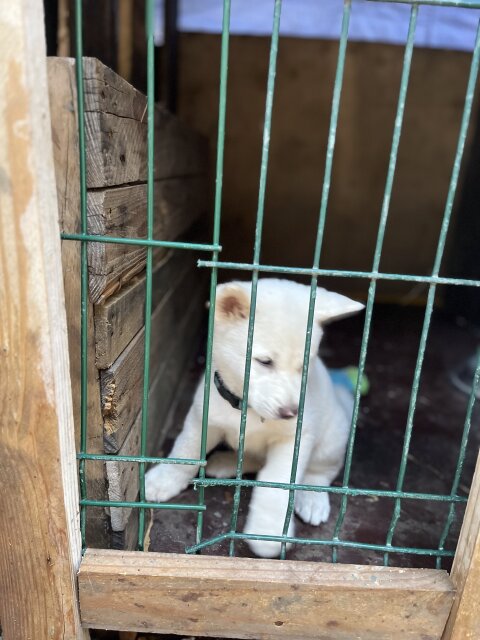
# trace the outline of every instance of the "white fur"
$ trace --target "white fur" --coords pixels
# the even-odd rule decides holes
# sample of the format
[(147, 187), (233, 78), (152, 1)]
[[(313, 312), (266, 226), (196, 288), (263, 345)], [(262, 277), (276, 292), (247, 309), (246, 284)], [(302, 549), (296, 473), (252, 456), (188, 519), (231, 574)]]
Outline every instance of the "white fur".
[[(310, 292), (310, 287), (285, 280), (259, 279), (258, 286), (245, 442), (245, 470), (259, 470), (257, 480), (286, 483), (290, 481), (296, 423), (296, 418), (280, 419), (279, 409), (298, 407)], [(324, 365), (317, 355), (322, 333), (322, 323), (359, 311), (364, 305), (318, 287), (317, 291), (302, 434), (296, 479), (299, 483), (329, 486), (343, 465), (353, 403), (352, 396), (334, 386)], [(239, 437), (240, 413), (221, 397), (213, 382), (213, 372), (218, 371), (228, 389), (238, 396), (242, 396), (244, 375), (251, 282), (233, 282), (218, 286), (214, 336), (208, 431), (207, 453), (222, 442), (237, 450)], [(252, 494), (245, 530), (249, 534), (281, 535), (287, 508), (289, 491), (256, 486)], [(146, 495), (148, 500), (162, 502), (172, 498), (185, 489), (198, 470), (195, 466), (157, 465), (146, 474)], [(170, 455), (176, 458), (195, 458), (199, 456), (203, 405), (204, 383), (203, 379), (197, 388), (192, 405)], [(295, 513), (306, 522), (317, 525), (328, 520), (330, 508), (328, 494), (308, 491), (296, 491)], [(235, 467), (224, 453), (212, 455), (212, 475), (216, 477), (230, 477), (235, 474)], [(274, 557), (280, 553), (280, 543), (271, 541), (249, 541), (250, 548), (259, 556)], [(255, 359), (271, 358), (274, 366), (265, 366)], [(292, 517), (288, 534), (294, 536), (294, 521)]]

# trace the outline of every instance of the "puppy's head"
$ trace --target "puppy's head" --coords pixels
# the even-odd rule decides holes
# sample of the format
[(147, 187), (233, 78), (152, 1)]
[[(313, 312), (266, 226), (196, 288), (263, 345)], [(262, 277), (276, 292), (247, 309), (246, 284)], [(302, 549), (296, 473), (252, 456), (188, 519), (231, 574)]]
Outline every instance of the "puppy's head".
[[(261, 417), (267, 419), (293, 419), (297, 415), (305, 344), (310, 293), (310, 287), (286, 280), (260, 279), (258, 283), (249, 390), (249, 405)], [(251, 282), (232, 282), (218, 286), (217, 293), (213, 354), (215, 366), (229, 390), (242, 398), (251, 297)], [(332, 320), (350, 315), (362, 309), (363, 305), (348, 298), (321, 288), (317, 288), (310, 354), (311, 361), (317, 355), (322, 333), (322, 325)]]

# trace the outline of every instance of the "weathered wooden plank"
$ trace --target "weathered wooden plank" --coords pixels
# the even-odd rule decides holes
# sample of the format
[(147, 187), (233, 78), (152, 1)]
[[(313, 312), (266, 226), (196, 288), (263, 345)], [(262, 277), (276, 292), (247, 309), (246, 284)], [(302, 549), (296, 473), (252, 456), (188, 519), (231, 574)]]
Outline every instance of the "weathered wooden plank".
[(145, 631), (191, 635), (276, 640), (281, 636), (285, 638), (327, 640), (351, 640), (356, 637), (365, 640), (433, 640), (439, 638), (453, 598), (453, 588), (447, 573), (443, 571), (383, 567), (204, 556), (91, 550), (84, 557), (79, 574), (80, 603), (83, 623), (112, 629)]
[(443, 640), (477, 640), (480, 636), (480, 485), (480, 455), (479, 455), (467, 505), (451, 573), (451, 578), (457, 592), (445, 630)]
[[(121, 117), (146, 122), (146, 97), (126, 80), (95, 57), (84, 57), (83, 63), (84, 79), (85, 111), (92, 112), (109, 113)], [(76, 62), (72, 59), (67, 59), (70, 65)]]
[[(144, 325), (145, 297), (145, 275), (141, 274), (134, 277), (128, 285), (112, 296), (103, 304), (95, 306), (95, 322), (96, 364), (97, 368), (104, 369), (109, 368)], [(186, 260), (191, 259), (193, 267), (193, 258), (180, 251), (170, 251), (168, 255), (154, 268), (152, 276), (152, 308), (155, 309), (157, 305), (170, 288), (172, 283), (175, 279), (175, 274), (182, 270)]]
[[(80, 231), (80, 185), (77, 117), (73, 105), (77, 98), (69, 61), (61, 58), (49, 58), (47, 63), (49, 87), (50, 110), (52, 121), (52, 135), (60, 228), (64, 232), (76, 233)], [(80, 268), (80, 243), (66, 240), (62, 242), (62, 259), (67, 321), (75, 431), (78, 450), (80, 438), (80, 405), (81, 401), (80, 384), (81, 365), (80, 348)], [(87, 415), (88, 419), (87, 442), (88, 451), (92, 453), (103, 453), (103, 421), (99, 393), (100, 380), (95, 365), (95, 349), (93, 304), (87, 302), (88, 337), (87, 354)], [(102, 547), (109, 547), (108, 519), (104, 509), (88, 509), (86, 537), (89, 544)], [(102, 464), (87, 463), (87, 492), (89, 496), (98, 499), (107, 499), (105, 470)]]
[[(87, 164), (87, 188), (99, 188), (133, 182), (145, 182), (147, 178), (147, 138), (146, 97), (95, 58), (84, 58), (84, 63), (87, 154), (90, 160)], [(206, 173), (207, 145), (204, 138), (190, 129), (162, 107), (157, 105), (155, 115), (155, 133), (158, 141), (155, 156), (155, 179), (161, 179)], [(70, 59), (69, 63), (73, 73), (74, 61)]]
[[(171, 340), (162, 354), (162, 362), (155, 379), (152, 383), (149, 395), (149, 428), (147, 434), (147, 455), (157, 455), (159, 446), (169, 431), (181, 425), (173, 425), (173, 417), (178, 402), (182, 400), (182, 394), (179, 388), (188, 375), (187, 367), (196, 351), (199, 341), (199, 333), (197, 329), (201, 320), (203, 293), (199, 292), (192, 300), (176, 332), (172, 332)], [(110, 461), (106, 464), (109, 489), (109, 500), (135, 500), (138, 496), (139, 481), (137, 464), (117, 461)], [(111, 525), (114, 532), (126, 531), (123, 540), (135, 540), (134, 530), (137, 524), (136, 509), (124, 508), (111, 509)], [(140, 447), (141, 411), (131, 427), (118, 453), (120, 455), (138, 455)], [(116, 548), (130, 549), (134, 547), (125, 546), (117, 544)]]
[[(147, 186), (145, 184), (88, 193), (88, 232), (93, 234), (135, 238), (146, 237)], [(207, 197), (206, 182), (204, 176), (192, 176), (188, 177), (168, 179), (155, 183), (154, 198), (154, 239), (173, 240), (186, 231), (207, 209)], [(146, 258), (146, 251), (144, 247), (124, 244), (100, 243), (88, 243), (89, 265), (89, 281), (90, 297), (93, 303), (100, 303), (121, 288), (123, 284), (145, 268)], [(166, 249), (159, 249), (154, 252), (157, 260), (166, 254)]]
[[(89, 189), (120, 185), (135, 182), (145, 182), (147, 178), (147, 124), (130, 118), (119, 117), (108, 112), (87, 112), (85, 118), (87, 155), (91, 159), (87, 166), (87, 185)], [(156, 137), (161, 143), (155, 154), (154, 178), (158, 180), (189, 175), (197, 175), (206, 171), (205, 144), (203, 138), (180, 125), (172, 115), (158, 107), (155, 128)]]
[[(138, 463), (111, 461), (106, 463), (109, 486), (109, 500), (117, 501), (124, 500), (133, 501), (138, 499), (139, 484)], [(141, 418), (141, 412), (140, 412), (130, 430), (119, 452), (119, 455), (138, 455), (140, 450)], [(132, 509), (130, 508), (111, 508), (110, 513), (112, 531), (123, 531), (125, 528)]]
[(2, 522), (0, 529), (0, 615), (4, 640), (24, 640), (28, 638), (48, 638), (52, 640), (71, 640), (89, 637), (81, 628), (76, 586), (76, 574), (81, 555), (78, 513), (78, 491), (61, 256), (48, 94), (43, 7), (41, 0), (21, 0), (0, 5), (0, 208), (2, 220), (0, 234), (0, 339), (1, 369), (0, 400), (0, 510)]
[[(144, 329), (142, 329), (110, 368), (101, 372), (101, 398), (104, 421), (104, 447), (111, 453), (117, 453), (122, 445), (129, 430), (141, 408), (143, 381)], [(179, 274), (179, 279), (157, 307), (152, 315), (151, 356), (151, 379), (154, 380), (173, 344), (179, 345), (171, 336), (180, 335), (183, 341), (187, 341), (187, 336), (198, 331), (198, 325), (187, 324), (185, 320), (188, 315), (187, 310), (192, 304), (201, 310), (204, 293), (190, 268)], [(155, 419), (154, 413), (150, 418)]]
[[(162, 406), (156, 423), (152, 421), (152, 426), (148, 432), (148, 449), (150, 455), (165, 455), (169, 452), (160, 449), (167, 434), (172, 433), (177, 433), (188, 411), (192, 396), (186, 395), (188, 391), (192, 391), (192, 381), (184, 374), (176, 388), (176, 394), (171, 398), (171, 403), (168, 407)], [(118, 532), (114, 532), (114, 544), (112, 541), (112, 548), (117, 549), (132, 550), (136, 548), (138, 527), (138, 509), (132, 509), (123, 530)], [(193, 336), (192, 345), (186, 345), (185, 354), (184, 370), (189, 364), (189, 358), (195, 353), (198, 346), (197, 336)], [(155, 392), (155, 382), (152, 388), (149, 407), (159, 403), (160, 392)], [(157, 384), (162, 380), (157, 375)]]

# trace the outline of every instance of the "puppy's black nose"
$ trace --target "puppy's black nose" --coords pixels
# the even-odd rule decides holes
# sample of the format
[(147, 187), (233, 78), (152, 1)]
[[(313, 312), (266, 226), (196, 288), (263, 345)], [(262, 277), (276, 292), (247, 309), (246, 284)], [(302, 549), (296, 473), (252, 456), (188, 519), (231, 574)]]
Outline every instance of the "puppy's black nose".
[(298, 412), (298, 407), (296, 406), (292, 406), (290, 407), (283, 407), (279, 409), (279, 415), (281, 419), (289, 419), (294, 417), (297, 416)]

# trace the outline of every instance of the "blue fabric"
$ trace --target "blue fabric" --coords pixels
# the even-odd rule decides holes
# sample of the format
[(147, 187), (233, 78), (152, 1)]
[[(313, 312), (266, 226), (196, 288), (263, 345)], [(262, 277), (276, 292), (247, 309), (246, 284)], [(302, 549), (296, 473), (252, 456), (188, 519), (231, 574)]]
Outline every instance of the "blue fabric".
[[(422, 47), (462, 50), (472, 50), (478, 21), (480, 17), (480, 10), (449, 7), (420, 6), (415, 45)], [(350, 28), (350, 40), (359, 41), (404, 44), (406, 39), (410, 9), (409, 5), (372, 2), (365, 0), (353, 0)], [(291, 36), (313, 38), (335, 39), (339, 38), (343, 7), (342, 0), (283, 0), (280, 34)], [(273, 12), (273, 0), (232, 0), (231, 17), (231, 34), (269, 36), (272, 28)], [(179, 0), (179, 29), (186, 32), (221, 33), (223, 0)], [(163, 40), (162, 8), (163, 0), (157, 0), (156, 40), (159, 45)]]

